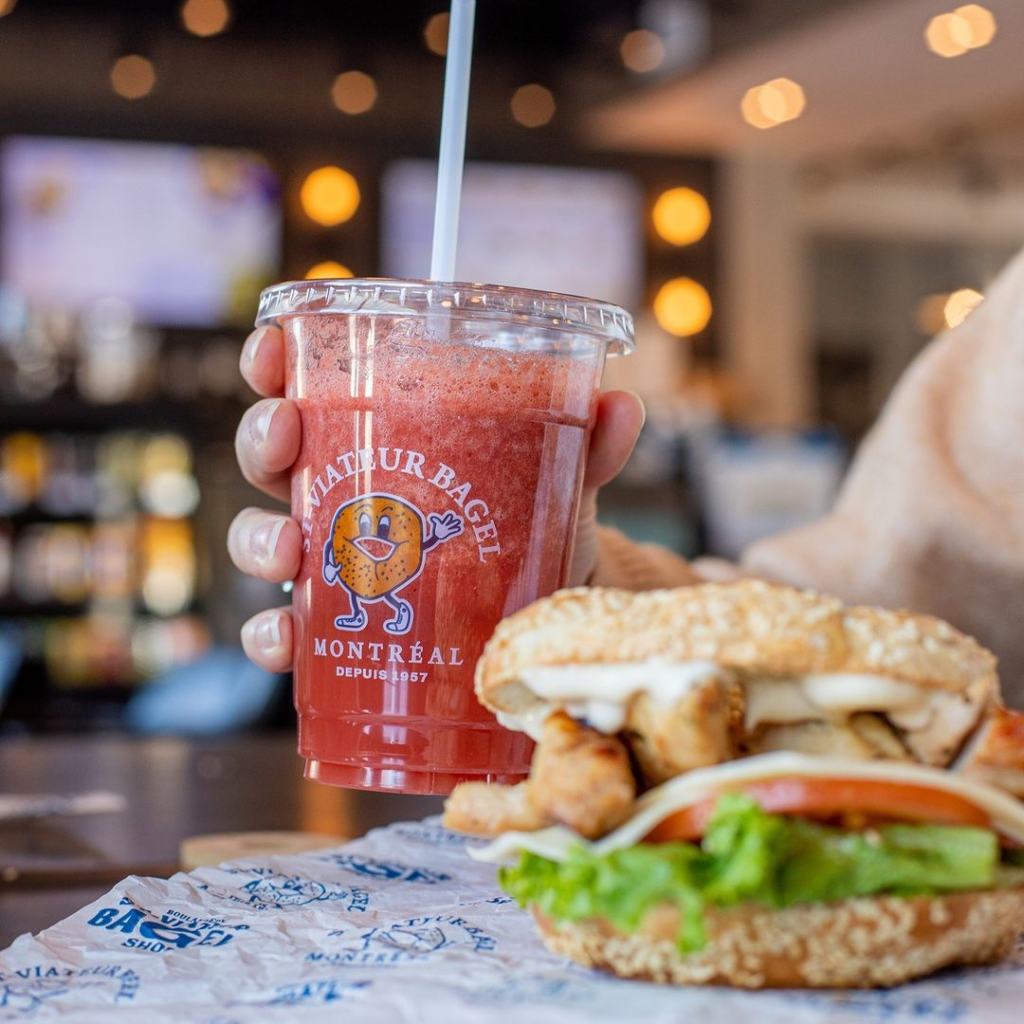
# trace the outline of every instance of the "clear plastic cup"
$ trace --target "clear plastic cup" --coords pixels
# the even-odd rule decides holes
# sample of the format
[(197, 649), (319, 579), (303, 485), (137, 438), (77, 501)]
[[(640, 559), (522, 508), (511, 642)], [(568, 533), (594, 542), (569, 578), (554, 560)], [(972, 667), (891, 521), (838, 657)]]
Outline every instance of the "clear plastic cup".
[(299, 751), (310, 779), (354, 788), (444, 794), (462, 780), (518, 781), (527, 775), (532, 744), (524, 734), (504, 730), (478, 702), (473, 690), (474, 664), (499, 619), (567, 583), (584, 466), (604, 359), (633, 347), (632, 319), (619, 307), (572, 296), (493, 286), (368, 279), (287, 283), (263, 291), (257, 323), (279, 325), (286, 341), (286, 395), (299, 405), (303, 442), (292, 476), (292, 513), (301, 523), (305, 552), (293, 592), (295, 704), (299, 715)]

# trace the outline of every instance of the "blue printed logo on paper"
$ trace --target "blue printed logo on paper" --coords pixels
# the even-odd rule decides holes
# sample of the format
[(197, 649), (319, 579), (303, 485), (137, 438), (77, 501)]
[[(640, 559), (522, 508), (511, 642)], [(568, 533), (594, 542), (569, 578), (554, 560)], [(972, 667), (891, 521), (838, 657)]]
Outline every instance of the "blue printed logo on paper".
[(451, 876), (445, 873), (418, 866), (409, 866), (398, 862), (378, 860), (367, 856), (349, 853), (326, 854), (317, 858), (329, 862), (354, 873), (367, 877), (394, 881), (415, 882), (431, 885), (451, 880)]
[(130, 898), (124, 896), (116, 907), (105, 907), (98, 910), (85, 922), (87, 926), (127, 936), (121, 943), (123, 947), (153, 953), (162, 953), (181, 949), (201, 947), (212, 948), (222, 947), (233, 941), (238, 933), (249, 929), (249, 924), (229, 924), (223, 917), (203, 918), (172, 909), (158, 915), (139, 906)]
[[(962, 997), (955, 994), (922, 990), (911, 985), (900, 989), (855, 991), (837, 993), (815, 992), (795, 992), (786, 994), (785, 1001), (824, 1011), (828, 1015), (842, 1014), (847, 1017), (856, 1017), (873, 1024), (908, 1020), (942, 1022), (957, 1022), (969, 1016), (969, 1003)], [(930, 989), (934, 983), (924, 982), (925, 989)]]
[(278, 985), (265, 997), (257, 997), (235, 1005), (296, 1006), (304, 1005), (325, 1005), (349, 998), (370, 986), (371, 982), (367, 980), (352, 981), (345, 979), (319, 979), (314, 981), (304, 980)]
[(221, 868), (224, 872), (245, 879), (236, 889), (207, 885), (198, 886), (213, 896), (234, 902), (259, 911), (289, 909), (329, 901), (341, 901), (346, 911), (365, 912), (371, 898), (365, 889), (340, 887), (296, 874), (287, 874), (268, 867), (249, 868)]
[(453, 915), (435, 915), (409, 918), (387, 925), (363, 929), (341, 929), (328, 933), (328, 939), (340, 939), (338, 947), (307, 954), (306, 962), (336, 966), (367, 966), (390, 967), (398, 964), (432, 959), (447, 949), (459, 946), (477, 953), (486, 953), (496, 949), (496, 940), (482, 928), (461, 917)]
[(849, 1017), (857, 1017), (871, 1024), (886, 1024), (898, 1021), (929, 1021), (941, 1024), (973, 1019), (976, 1001), (980, 999), (995, 1000), (1007, 997), (1007, 991), (998, 983), (1002, 977), (1019, 974), (1021, 964), (1014, 956), (1008, 961), (992, 965), (967, 968), (896, 988), (832, 993), (820, 992), (788, 992), (785, 1000), (836, 1014), (840, 1012)]
[(0, 972), (0, 1010), (8, 1011), (4, 1017), (28, 1017), (64, 996), (72, 995), (79, 1003), (125, 1004), (133, 999), (140, 985), (140, 979), (136, 971), (119, 964), (107, 964), (78, 968), (54, 965), (38, 964), (8, 972)]
[(414, 823), (405, 823), (393, 826), (390, 831), (403, 838), (434, 847), (441, 847), (462, 848), (474, 840), (474, 837), (450, 831), (439, 824), (428, 821)]
[(506, 1007), (529, 1003), (541, 1003), (560, 1006), (580, 1006), (593, 1004), (599, 997), (592, 975), (584, 980), (572, 978), (531, 975), (521, 976), (510, 976), (499, 984), (463, 990), (463, 994), (467, 1002), (490, 1007)]

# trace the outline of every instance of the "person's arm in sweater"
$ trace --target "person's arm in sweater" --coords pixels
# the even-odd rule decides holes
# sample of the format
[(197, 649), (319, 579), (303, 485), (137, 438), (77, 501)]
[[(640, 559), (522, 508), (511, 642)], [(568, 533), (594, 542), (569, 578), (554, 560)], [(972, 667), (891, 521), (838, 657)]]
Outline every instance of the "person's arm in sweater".
[(695, 577), (753, 575), (829, 592), (849, 602), (869, 603), (936, 614), (975, 636), (998, 654), (1003, 683), (1010, 699), (1024, 699), (1024, 256), (1020, 254), (998, 278), (983, 305), (961, 325), (930, 344), (906, 372), (855, 459), (832, 513), (812, 525), (757, 543), (745, 553), (737, 570), (719, 562), (688, 564), (660, 547), (634, 544), (616, 532), (603, 532), (592, 583), (638, 590), (691, 583)]

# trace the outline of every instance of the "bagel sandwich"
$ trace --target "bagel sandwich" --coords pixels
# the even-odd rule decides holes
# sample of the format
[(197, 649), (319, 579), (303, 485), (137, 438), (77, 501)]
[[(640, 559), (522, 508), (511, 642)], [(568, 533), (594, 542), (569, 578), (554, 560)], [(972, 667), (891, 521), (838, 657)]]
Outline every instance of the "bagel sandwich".
[(897, 984), (953, 964), (986, 963), (1005, 957), (1024, 925), (1024, 732), (1024, 717), (1002, 706), (994, 657), (976, 642), (935, 617), (844, 605), (831, 598), (757, 581), (638, 593), (599, 589), (562, 591), (501, 622), (476, 668), (477, 697), (509, 727), (526, 731), (538, 741), (529, 779), (515, 787), (469, 782), (456, 788), (445, 807), (447, 826), (494, 840), (472, 854), (501, 865), (501, 886), (534, 914), (547, 946), (581, 963), (630, 977), (680, 984), (730, 984), (745, 987), (855, 987)]

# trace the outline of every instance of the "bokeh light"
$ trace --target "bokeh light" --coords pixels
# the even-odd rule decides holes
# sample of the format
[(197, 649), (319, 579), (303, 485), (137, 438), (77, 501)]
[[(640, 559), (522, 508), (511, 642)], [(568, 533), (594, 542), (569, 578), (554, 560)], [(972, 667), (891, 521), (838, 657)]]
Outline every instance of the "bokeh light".
[(711, 212), (707, 200), (699, 192), (687, 187), (676, 187), (665, 191), (657, 199), (652, 209), (652, 222), (658, 236), (671, 244), (679, 246), (691, 244), (699, 240), (706, 234), (711, 222)]
[(516, 88), (511, 100), (510, 107), (513, 118), (524, 127), (533, 128), (544, 126), (552, 120), (556, 109), (554, 97), (550, 90), (536, 82)]
[(952, 58), (966, 53), (968, 49), (964, 39), (970, 37), (969, 23), (961, 19), (956, 15), (947, 12), (933, 17), (929, 22), (925, 31), (926, 44), (931, 51), (941, 57)]
[(231, 22), (231, 9), (226, 0), (187, 0), (180, 9), (182, 24), (188, 32), (201, 37), (211, 37), (224, 31)]
[(802, 87), (791, 79), (780, 77), (747, 90), (741, 102), (741, 114), (748, 123), (760, 129), (767, 129), (798, 118), (803, 112), (806, 105), (806, 98)]
[(15, 9), (18, 0), (0, 0), (0, 17), (8, 15)]
[(945, 315), (945, 306), (949, 298), (949, 293), (934, 293), (925, 296), (918, 302), (915, 312), (915, 323), (919, 331), (926, 336), (933, 336), (945, 328), (946, 324)]
[(968, 288), (962, 288), (951, 293), (945, 303), (943, 310), (946, 326), (950, 328), (956, 327), (963, 323), (984, 298), (983, 294), (974, 289)]
[(140, 54), (130, 54), (118, 58), (112, 67), (110, 74), (111, 85), (116, 93), (126, 99), (135, 100), (147, 96), (154, 88), (157, 78), (155, 68), (150, 60)]
[(658, 291), (654, 300), (653, 309), (657, 321), (664, 330), (679, 337), (687, 337), (698, 333), (706, 327), (712, 315), (712, 304), (709, 294), (703, 286), (691, 278), (678, 277), (665, 282)]
[(332, 279), (345, 279), (354, 277), (353, 272), (346, 266), (340, 262), (327, 260), (319, 262), (308, 268), (304, 275), (304, 279), (309, 280)]
[(306, 215), (317, 224), (330, 227), (346, 222), (355, 214), (360, 202), (360, 192), (358, 184), (353, 175), (337, 166), (325, 166), (312, 171), (303, 182), (300, 193), (301, 206)]
[(445, 56), (447, 52), (447, 44), (449, 29), (449, 12), (441, 12), (430, 17), (426, 23), (423, 35), (425, 44), (430, 51), (439, 56)]
[(665, 44), (659, 35), (652, 31), (644, 29), (629, 32), (624, 36), (620, 45), (620, 56), (625, 68), (638, 73), (648, 73), (655, 70), (663, 64), (666, 55)]
[(968, 46), (972, 49), (977, 49), (985, 46), (992, 42), (997, 32), (997, 23), (995, 17), (991, 11), (980, 4), (973, 3), (957, 7), (953, 13), (969, 25), (971, 38)]
[(925, 29), (925, 41), (930, 50), (941, 57), (950, 58), (961, 56), (970, 50), (982, 48), (992, 42), (997, 32), (997, 22), (991, 11), (977, 3), (960, 6), (950, 12), (941, 13), (930, 19)]
[(338, 75), (334, 82), (331, 92), (332, 100), (337, 109), (345, 114), (358, 115), (367, 112), (375, 105), (378, 95), (376, 83), (370, 75), (357, 70), (351, 70)]

